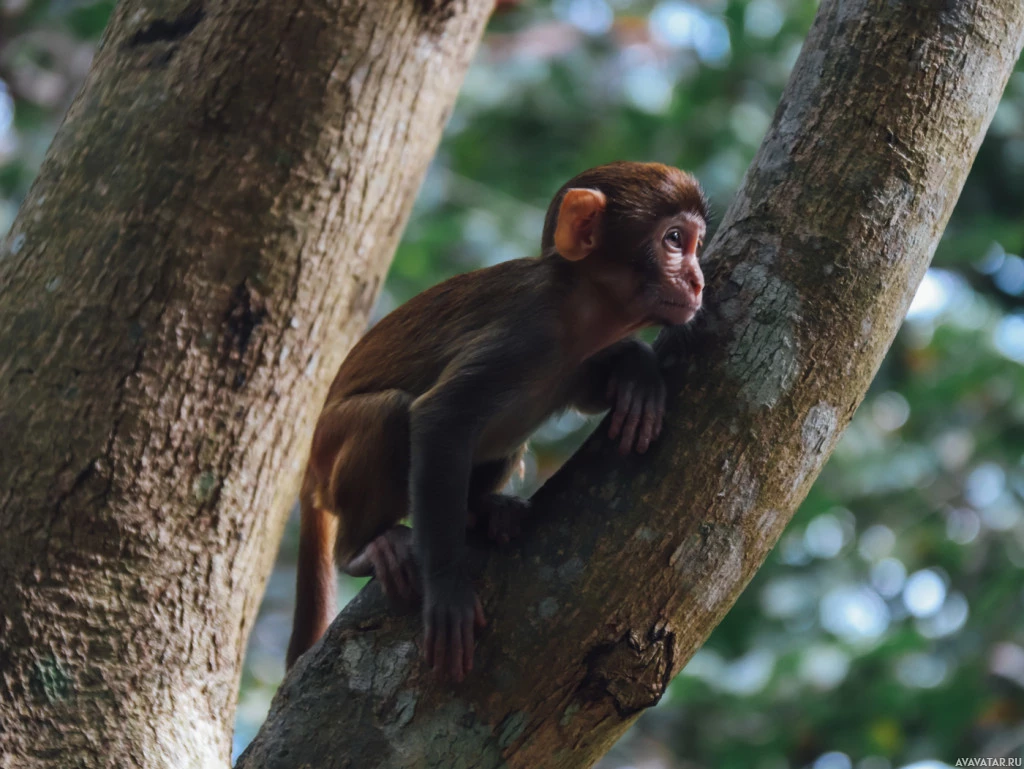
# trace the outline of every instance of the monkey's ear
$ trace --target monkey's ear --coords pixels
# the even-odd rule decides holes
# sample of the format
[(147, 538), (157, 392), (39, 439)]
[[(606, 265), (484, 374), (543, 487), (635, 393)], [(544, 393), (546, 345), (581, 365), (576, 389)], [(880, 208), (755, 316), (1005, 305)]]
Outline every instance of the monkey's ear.
[(554, 238), (555, 248), (561, 256), (570, 261), (577, 261), (589, 255), (598, 245), (598, 231), (601, 217), (606, 205), (605, 195), (598, 190), (583, 188), (572, 188), (566, 191), (560, 206)]

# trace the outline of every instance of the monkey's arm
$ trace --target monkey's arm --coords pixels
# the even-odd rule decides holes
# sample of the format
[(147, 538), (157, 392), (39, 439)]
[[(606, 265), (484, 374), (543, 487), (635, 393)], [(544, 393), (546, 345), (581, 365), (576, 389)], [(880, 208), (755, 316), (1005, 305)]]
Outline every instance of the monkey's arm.
[(618, 439), (621, 453), (626, 454), (635, 447), (638, 453), (644, 453), (661, 432), (665, 409), (666, 391), (658, 360), (652, 348), (644, 342), (634, 337), (629, 337), (610, 346), (590, 358), (581, 366), (570, 400), (571, 406), (585, 413), (595, 413), (611, 408), (613, 412), (608, 435), (614, 440)]
[(523, 384), (538, 354), (517, 355), (508, 345), (480, 342), (467, 347), (469, 354), (452, 362), (434, 387), (414, 401), (410, 414), (410, 499), (413, 517), (415, 549), (422, 568), (424, 591), (425, 658), (439, 672), (445, 671), (458, 682), (471, 669), (475, 628), (484, 625), (482, 609), (465, 568), (465, 535), (473, 458), (482, 432), (490, 419), (503, 408), (509, 408), (526, 389)]
[(413, 521), (414, 548), (421, 565), (424, 589), (425, 659), (439, 672), (447, 670), (454, 680), (461, 680), (472, 664), (474, 627), (484, 625), (482, 610), (464, 567), (465, 531), (468, 517), (467, 504), (473, 449), (480, 427), (479, 418), (462, 420), (454, 418), (458, 413), (453, 394), (442, 391), (428, 393), (414, 403), (411, 415), (410, 498)]

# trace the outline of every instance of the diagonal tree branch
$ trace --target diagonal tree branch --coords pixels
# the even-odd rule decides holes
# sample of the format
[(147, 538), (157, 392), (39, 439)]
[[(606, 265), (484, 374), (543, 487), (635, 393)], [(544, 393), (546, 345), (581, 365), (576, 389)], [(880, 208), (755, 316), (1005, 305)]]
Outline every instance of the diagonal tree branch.
[(375, 588), (363, 592), (287, 678), (258, 737), (239, 761), (239, 767), (589, 767), (649, 707), (724, 615), (774, 544), (853, 414), (886, 352), (937, 243), (1024, 41), (1024, 8), (1018, 0), (887, 2), (883, 0), (827, 0), (822, 4), (767, 136), (709, 250), (709, 309), (691, 333), (664, 334), (659, 344), (673, 391), (671, 418), (661, 442), (648, 457), (620, 459), (601, 438), (593, 438), (535, 498), (542, 519), (512, 554), (488, 558), (482, 593), (490, 622), (477, 653), (477, 670), (463, 686), (438, 685), (418, 661), (418, 619), (390, 615)]

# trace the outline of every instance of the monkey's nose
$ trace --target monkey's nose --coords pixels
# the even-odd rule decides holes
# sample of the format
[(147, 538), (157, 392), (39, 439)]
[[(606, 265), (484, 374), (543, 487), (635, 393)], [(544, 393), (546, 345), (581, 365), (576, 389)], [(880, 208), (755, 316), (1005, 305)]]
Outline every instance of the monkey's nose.
[(704, 285), (704, 279), (701, 272), (697, 271), (690, 274), (688, 281), (695, 297), (699, 297), (703, 291)]

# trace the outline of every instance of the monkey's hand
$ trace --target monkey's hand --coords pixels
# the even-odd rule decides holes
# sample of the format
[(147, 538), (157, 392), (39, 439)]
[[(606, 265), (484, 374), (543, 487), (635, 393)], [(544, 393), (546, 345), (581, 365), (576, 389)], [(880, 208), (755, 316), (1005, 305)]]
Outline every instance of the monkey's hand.
[(649, 346), (639, 344), (629, 348), (616, 360), (616, 364), (608, 379), (607, 398), (613, 411), (608, 436), (613, 440), (619, 440), (619, 452), (625, 456), (633, 449), (642, 454), (646, 452), (652, 441), (660, 435), (665, 411), (666, 389), (657, 358)]
[(482, 529), (486, 526), (487, 536), (500, 545), (506, 545), (521, 534), (523, 523), (530, 511), (530, 500), (507, 494), (493, 493), (482, 496), (471, 504), (471, 516)]
[(424, 650), (425, 660), (440, 678), (448, 677), (460, 683), (472, 669), (476, 629), (486, 625), (482, 606), (468, 577), (458, 572), (449, 574), (433, 575), (426, 580), (424, 608), (425, 641)]

